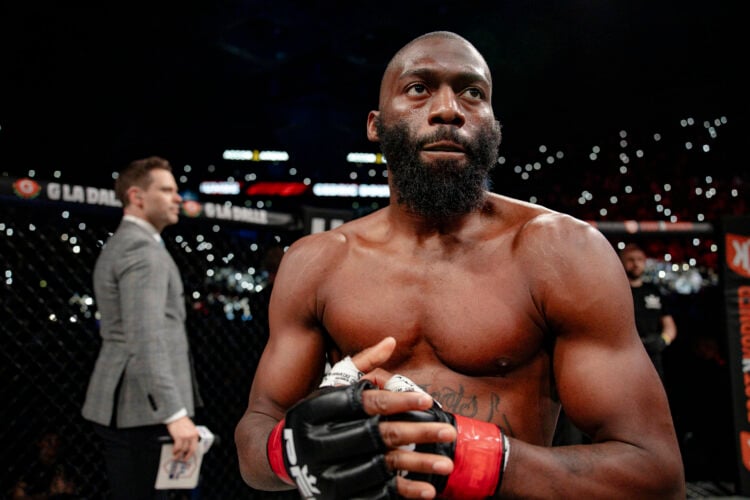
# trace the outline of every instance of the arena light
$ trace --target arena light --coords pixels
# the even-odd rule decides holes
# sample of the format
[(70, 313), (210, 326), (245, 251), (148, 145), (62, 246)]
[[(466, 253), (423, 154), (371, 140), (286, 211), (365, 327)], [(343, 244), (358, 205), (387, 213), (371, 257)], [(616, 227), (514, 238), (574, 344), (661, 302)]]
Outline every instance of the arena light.
[(385, 184), (363, 184), (359, 186), (359, 197), (382, 198), (388, 198), (390, 195), (389, 185)]
[(254, 152), (249, 150), (225, 150), (223, 153), (223, 159), (228, 160), (236, 160), (240, 161), (245, 160), (253, 160), (254, 156)]
[(283, 151), (259, 151), (259, 161), (266, 161), (283, 162), (289, 160), (289, 156), (287, 152)]
[(389, 186), (386, 184), (365, 184), (329, 183), (318, 183), (313, 186), (313, 192), (316, 196), (323, 197), (344, 197), (351, 198), (355, 197), (372, 198), (386, 198), (390, 196)]
[(357, 184), (327, 183), (316, 183), (313, 187), (313, 192), (316, 196), (325, 197), (357, 197)]
[(347, 161), (351, 163), (368, 164), (383, 164), (387, 163), (385, 159), (381, 153), (369, 153), (355, 152), (351, 152), (347, 154)]
[(242, 150), (228, 149), (223, 152), (222, 158), (226, 160), (239, 161), (259, 161), (284, 162), (289, 160), (289, 154), (284, 151), (278, 151), (270, 150), (266, 151), (258, 150)]
[(309, 188), (306, 184), (299, 182), (258, 182), (248, 187), (246, 191), (246, 195), (253, 196), (265, 195), (274, 196), (297, 196), (302, 194)]
[(199, 184), (199, 192), (209, 195), (236, 195), (240, 194), (240, 183), (235, 181), (204, 181)]

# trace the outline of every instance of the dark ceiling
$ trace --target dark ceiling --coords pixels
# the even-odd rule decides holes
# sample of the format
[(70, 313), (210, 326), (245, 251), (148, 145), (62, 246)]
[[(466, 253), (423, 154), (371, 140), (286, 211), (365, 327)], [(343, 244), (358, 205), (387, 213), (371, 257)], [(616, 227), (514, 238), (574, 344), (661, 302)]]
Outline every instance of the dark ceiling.
[(81, 169), (94, 181), (134, 158), (150, 154), (166, 155), (173, 163), (191, 163), (198, 168), (218, 161), (225, 148), (283, 149), (290, 152), (300, 168), (324, 161), (332, 170), (348, 151), (377, 151), (365, 138), (366, 112), (376, 107), (380, 75), (393, 51), (418, 34), (438, 29), (454, 30), (469, 39), (486, 55), (495, 79), (494, 108), (504, 125), (505, 148), (523, 147), (541, 138), (572, 135), (634, 121), (697, 112), (747, 111), (743, 73), (748, 50), (739, 2), (686, 0), (681, 2), (609, 1), (532, 1), (330, 2), (229, 0), (216, 2), (101, 2), (83, 7), (73, 2), (3, 2), (0, 12), (0, 93), (0, 171), (11, 173)]

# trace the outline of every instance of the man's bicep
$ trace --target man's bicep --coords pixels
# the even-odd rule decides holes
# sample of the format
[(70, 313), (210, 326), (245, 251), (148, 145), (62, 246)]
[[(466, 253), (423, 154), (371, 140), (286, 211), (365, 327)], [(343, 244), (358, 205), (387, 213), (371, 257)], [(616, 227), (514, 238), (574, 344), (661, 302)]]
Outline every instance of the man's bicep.
[(277, 332), (270, 337), (261, 357), (253, 382), (250, 395), (249, 410), (266, 414), (280, 419), (289, 407), (309, 394), (319, 383), (325, 363), (323, 342), (321, 336), (313, 332), (292, 332), (288, 330)]
[(576, 425), (597, 441), (609, 440), (638, 441), (640, 431), (647, 433), (647, 428), (654, 425), (651, 413), (659, 414), (664, 408), (665, 399), (658, 376), (644, 349), (636, 331), (632, 295), (619, 259), (609, 243), (596, 233), (587, 231), (568, 249), (567, 260), (558, 264), (568, 285), (565, 290), (547, 294), (548, 301), (546, 311), (556, 337), (553, 365), (558, 392), (565, 412)]
[(318, 238), (313, 235), (297, 241), (283, 256), (274, 285), (269, 306), (269, 339), (261, 358), (251, 391), (249, 409), (277, 417), (281, 417), (288, 408), (314, 390), (320, 381), (325, 366), (326, 334), (321, 320), (324, 299), (320, 297), (319, 288), (328, 280), (329, 268), (337, 260), (336, 245), (331, 248), (329, 240)]
[(260, 360), (253, 382), (249, 403), (250, 409), (256, 411), (280, 418), (289, 407), (304, 397), (315, 388), (321, 377), (325, 361), (324, 335), (319, 327), (315, 309), (315, 289), (309, 277), (301, 279), (297, 276), (281, 272), (273, 290), (269, 308), (269, 338)]
[(651, 410), (661, 409), (662, 398), (659, 379), (654, 368), (640, 342), (630, 341), (624, 343), (608, 344), (597, 338), (581, 337), (561, 338), (555, 347), (554, 359), (555, 375), (559, 397), (566, 414), (574, 424), (591, 437), (594, 442), (613, 440), (635, 443), (653, 422), (650, 415)]
[[(558, 393), (566, 415), (595, 441), (616, 440), (633, 443), (642, 442), (654, 426), (662, 424), (661, 418), (669, 415), (666, 409), (666, 401), (659, 378), (639, 338), (635, 327), (631, 296), (627, 284), (620, 281), (618, 272), (601, 272), (598, 280), (582, 277), (586, 290), (579, 288), (568, 299), (582, 304), (583, 310), (572, 310), (568, 317), (561, 320), (553, 361)], [(590, 293), (601, 299), (586, 299)]]

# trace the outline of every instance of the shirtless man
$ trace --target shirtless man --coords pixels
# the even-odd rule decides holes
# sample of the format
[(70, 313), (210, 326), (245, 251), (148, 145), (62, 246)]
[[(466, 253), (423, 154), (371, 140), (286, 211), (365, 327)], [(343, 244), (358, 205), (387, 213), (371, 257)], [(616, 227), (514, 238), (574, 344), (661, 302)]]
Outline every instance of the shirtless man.
[[(235, 436), (243, 479), (255, 489), (278, 490), (295, 483), (304, 498), (388, 498), (397, 495), (407, 498), (564, 498), (685, 498), (683, 468), (666, 397), (635, 330), (631, 294), (620, 260), (606, 239), (589, 224), (547, 209), (487, 192), (486, 178), (496, 160), (501, 131), (491, 105), (492, 79), (484, 57), (468, 42), (454, 33), (436, 32), (420, 36), (401, 49), (388, 64), (381, 83), (379, 110), (368, 113), (367, 138), (380, 144), (389, 163), (390, 206), (332, 230), (304, 237), (291, 246), (281, 262), (270, 304), (270, 337), (253, 382), (247, 412), (238, 424)], [(358, 383), (317, 392), (327, 359), (335, 361), (351, 355), (356, 368), (382, 388), (392, 372), (407, 377), (442, 405), (432, 422), (412, 422), (404, 415), (424, 414), (433, 402), (421, 392), (393, 392)], [(591, 437), (592, 445), (550, 447), (561, 404), (571, 421)], [(357, 451), (380, 465), (359, 476), (346, 468)], [(389, 487), (378, 489), (363, 483), (374, 476)], [(367, 435), (355, 438), (341, 431), (346, 425)], [(408, 444), (435, 443), (431, 452)], [(470, 443), (486, 443), (484, 455)]]

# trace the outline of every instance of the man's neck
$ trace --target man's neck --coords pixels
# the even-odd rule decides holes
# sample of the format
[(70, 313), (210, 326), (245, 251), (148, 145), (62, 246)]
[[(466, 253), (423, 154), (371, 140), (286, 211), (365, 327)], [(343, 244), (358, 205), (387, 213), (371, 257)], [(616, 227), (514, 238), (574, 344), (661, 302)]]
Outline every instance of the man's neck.
[(643, 279), (641, 278), (636, 278), (638, 279), (633, 279), (629, 280), (630, 282), (630, 286), (633, 288), (638, 288), (642, 286), (643, 284)]
[(148, 221), (144, 218), (132, 213), (126, 211), (123, 218), (137, 224), (146, 229), (151, 233), (159, 234), (161, 231)]
[(476, 214), (473, 212), (445, 218), (436, 218), (415, 213), (404, 206), (400, 204), (391, 204), (389, 212), (389, 218), (396, 226), (413, 233), (420, 237), (426, 237), (461, 233), (468, 225), (470, 225)]

